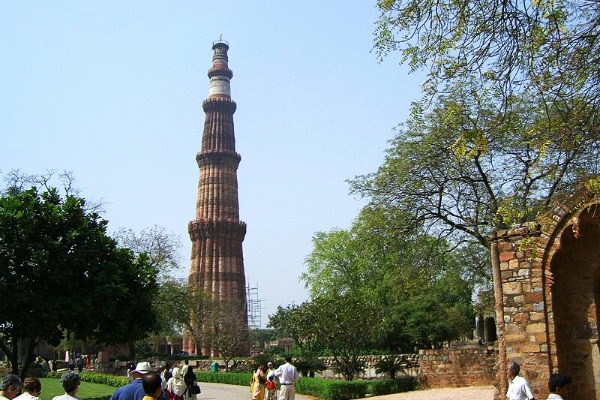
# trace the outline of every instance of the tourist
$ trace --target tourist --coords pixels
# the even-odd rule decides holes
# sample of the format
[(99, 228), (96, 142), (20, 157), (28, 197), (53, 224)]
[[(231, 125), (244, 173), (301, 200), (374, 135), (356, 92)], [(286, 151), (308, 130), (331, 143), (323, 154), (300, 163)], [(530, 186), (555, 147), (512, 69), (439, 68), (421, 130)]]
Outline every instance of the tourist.
[(79, 373), (81, 373), (83, 371), (84, 365), (84, 361), (81, 355), (79, 355), (76, 360), (76, 365)]
[(76, 394), (80, 385), (80, 379), (79, 375), (73, 372), (68, 372), (63, 374), (60, 380), (64, 390), (65, 394), (53, 397), (53, 400), (77, 400)]
[(186, 389), (186, 386), (178, 367), (173, 376), (168, 380), (167, 385), (167, 394), (170, 400), (183, 400), (183, 395)]
[(570, 378), (561, 374), (555, 373), (550, 376), (548, 384), (550, 393), (547, 399), (550, 400), (564, 400), (562, 395), (566, 393), (565, 386), (571, 382)]
[(39, 379), (34, 377), (27, 377), (23, 382), (23, 393), (15, 398), (15, 400), (38, 400), (41, 392), (41, 383)]
[(533, 394), (527, 381), (523, 377), (519, 376), (520, 369), (520, 365), (516, 362), (511, 362), (509, 365), (508, 376), (509, 374), (509, 386), (507, 391), (506, 396), (509, 400), (534, 400)]
[(183, 377), (184, 383), (186, 387), (185, 392), (184, 390), (186, 400), (196, 400), (197, 396), (200, 392), (200, 388), (198, 384), (197, 379), (192, 366), (188, 366), (186, 374)]
[(145, 395), (142, 400), (156, 400), (161, 396), (163, 392), (162, 387), (162, 383), (163, 379), (159, 372), (150, 372), (145, 374), (142, 378), (142, 386), (144, 390)]
[(264, 365), (260, 364), (258, 367), (254, 374), (253, 374), (250, 387), (252, 396), (251, 399), (254, 400), (264, 400), (265, 390), (266, 376), (264, 370)]
[(185, 360), (181, 368), (181, 375), (184, 376), (185, 376), (188, 370), (189, 366), (189, 360)]
[(294, 383), (298, 380), (299, 376), (296, 368), (291, 364), (291, 356), (286, 356), (285, 359), (286, 363), (282, 365), (276, 370), (275, 375), (279, 380), (280, 384), (280, 389), (279, 400), (294, 400), (295, 396), (295, 392)]
[(22, 387), (22, 383), (19, 377), (14, 374), (10, 373), (3, 377), (0, 387), (0, 400), (12, 400), (20, 394)]
[(268, 362), (267, 367), (267, 373), (266, 375), (267, 379), (265, 385), (266, 390), (265, 394), (266, 400), (277, 400), (277, 379), (275, 375), (275, 370), (272, 362)]
[[(156, 372), (148, 362), (141, 362), (136, 365), (135, 369), (130, 372), (130, 376), (131, 382), (128, 384), (116, 390), (111, 397), (110, 400), (142, 400), (145, 395), (142, 383), (142, 377), (146, 374), (152, 372)], [(161, 400), (167, 400), (166, 396), (163, 394), (158, 398)]]

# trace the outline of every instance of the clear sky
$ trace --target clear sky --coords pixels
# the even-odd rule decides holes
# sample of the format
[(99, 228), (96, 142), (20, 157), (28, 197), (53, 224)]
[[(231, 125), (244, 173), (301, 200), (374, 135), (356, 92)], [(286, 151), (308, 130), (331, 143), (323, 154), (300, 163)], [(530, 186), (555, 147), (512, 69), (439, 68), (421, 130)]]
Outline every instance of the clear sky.
[(297, 304), (309, 298), (299, 276), (305, 269), (304, 260), (311, 252), (314, 232), (349, 227), (364, 202), (349, 195), (347, 179), (375, 171), (381, 164), (394, 127), (408, 117), (410, 102), (419, 99), (421, 78), (399, 65), (397, 54), (379, 64), (372, 49), (377, 12), (374, 0), (184, 1), (0, 1), (0, 172), (16, 169), (35, 175), (50, 169), (72, 171), (84, 197), (103, 202), (111, 231), (129, 227), (137, 232), (156, 224), (181, 237), (181, 275), (187, 275), (191, 248), (186, 224), (194, 218), (199, 171), (194, 157), (200, 148), (204, 114), (200, 105), (208, 94), (213, 41), (221, 37), (229, 43), (229, 65), (234, 74), (231, 84), (232, 97), (238, 106), (234, 117), (237, 152), (243, 157), (238, 170), (240, 218), (248, 224), (243, 248), (247, 284), (258, 289), (258, 297), (262, 302), (262, 326), (279, 305)]

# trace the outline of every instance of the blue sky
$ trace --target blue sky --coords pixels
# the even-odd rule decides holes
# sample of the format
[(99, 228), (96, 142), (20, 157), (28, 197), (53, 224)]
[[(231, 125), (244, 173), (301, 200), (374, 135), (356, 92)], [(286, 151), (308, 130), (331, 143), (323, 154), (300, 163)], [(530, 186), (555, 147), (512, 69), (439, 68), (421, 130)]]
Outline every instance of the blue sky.
[(208, 96), (209, 82), (206, 74), (212, 63), (212, 42), (221, 37), (230, 43), (229, 65), (234, 74), (231, 84), (232, 97), (238, 107), (234, 116), (237, 152), (243, 157), (238, 170), (241, 219), (248, 223), (244, 249), (247, 284), (258, 288), (264, 326), (278, 305), (297, 304), (309, 298), (298, 276), (305, 270), (304, 259), (311, 251), (314, 232), (349, 227), (363, 203), (348, 194), (347, 178), (376, 171), (381, 162), (395, 126), (407, 118), (411, 101), (419, 99), (421, 78), (398, 64), (398, 54), (379, 64), (372, 49), (377, 12), (373, 1), (343, 0), (245, 1), (2, 1), (0, 9), (0, 172), (18, 169), (33, 175), (51, 169), (72, 171), (84, 197), (103, 202), (110, 229), (129, 228), (137, 232), (156, 224), (181, 237), (181, 275), (187, 275), (190, 253), (187, 223), (194, 218), (199, 171), (194, 158), (200, 147), (204, 115), (200, 104)]

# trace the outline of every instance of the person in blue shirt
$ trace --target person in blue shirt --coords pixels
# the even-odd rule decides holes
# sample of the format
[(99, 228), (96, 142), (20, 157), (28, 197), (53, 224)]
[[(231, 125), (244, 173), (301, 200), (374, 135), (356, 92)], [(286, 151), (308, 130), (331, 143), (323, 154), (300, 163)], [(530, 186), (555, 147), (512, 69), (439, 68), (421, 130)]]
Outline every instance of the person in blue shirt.
[[(111, 397), (110, 400), (142, 400), (145, 395), (145, 392), (142, 383), (142, 377), (149, 372), (156, 372), (148, 362), (141, 362), (137, 364), (135, 369), (131, 371), (129, 375), (132, 380), (130, 383), (116, 390)], [(168, 400), (166, 394), (162, 393), (156, 400)]]

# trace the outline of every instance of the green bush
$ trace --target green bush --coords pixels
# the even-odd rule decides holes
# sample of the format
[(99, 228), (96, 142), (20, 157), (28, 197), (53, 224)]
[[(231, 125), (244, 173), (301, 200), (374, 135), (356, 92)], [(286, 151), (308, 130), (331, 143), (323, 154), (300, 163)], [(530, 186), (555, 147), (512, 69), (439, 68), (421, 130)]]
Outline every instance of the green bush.
[(206, 372), (202, 371), (200, 372), (196, 372), (198, 382), (206, 382), (228, 384), (232, 385), (245, 386), (250, 386), (250, 383), (252, 375), (251, 373), (246, 373), (228, 372), (218, 373)]
[(396, 379), (374, 380), (370, 382), (368, 391), (371, 395), (376, 396), (398, 393), (416, 390), (418, 387), (418, 382), (416, 378), (411, 376), (407, 376)]
[(349, 381), (342, 381), (317, 378), (309, 378), (303, 377), (296, 382), (296, 393), (317, 397), (323, 400), (348, 400), (350, 399), (365, 398), (369, 384), (368, 381), (361, 380)]
[[(128, 377), (97, 373), (83, 372), (79, 374), (81, 381), (92, 383), (102, 384), (115, 387), (120, 387), (126, 385), (129, 381)], [(47, 378), (60, 378), (65, 372), (49, 372)]]

